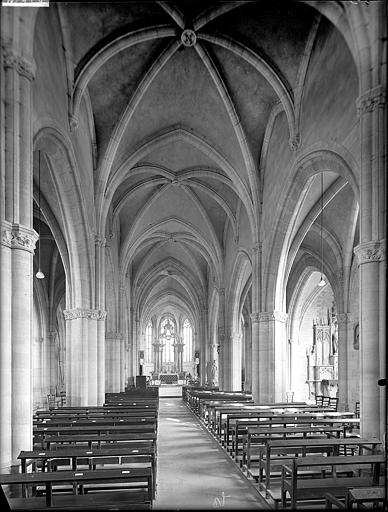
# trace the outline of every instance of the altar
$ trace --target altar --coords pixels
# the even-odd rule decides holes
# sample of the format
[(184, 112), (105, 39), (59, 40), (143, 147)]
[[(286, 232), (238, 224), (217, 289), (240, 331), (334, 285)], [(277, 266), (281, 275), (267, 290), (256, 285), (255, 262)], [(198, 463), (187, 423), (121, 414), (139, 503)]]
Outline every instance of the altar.
[(151, 381), (153, 385), (180, 385), (185, 384), (186, 380), (185, 379), (184, 374), (181, 374), (172, 372), (170, 373), (157, 373), (152, 375), (152, 377)]
[(160, 375), (159, 373), (158, 379), (161, 383), (162, 384), (177, 384), (179, 379), (179, 375), (176, 373), (161, 373)]

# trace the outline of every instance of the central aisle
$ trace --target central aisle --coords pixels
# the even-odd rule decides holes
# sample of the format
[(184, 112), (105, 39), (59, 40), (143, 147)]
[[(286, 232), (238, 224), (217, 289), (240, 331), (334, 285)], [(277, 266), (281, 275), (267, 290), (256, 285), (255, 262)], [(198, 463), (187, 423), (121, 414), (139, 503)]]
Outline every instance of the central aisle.
[(253, 487), (245, 479), (228, 456), (200, 423), (193, 413), (186, 407), (181, 398), (161, 398), (159, 407), (158, 436), (157, 494), (152, 509), (167, 510), (227, 508), (228, 509), (265, 509), (260, 503), (260, 497)]

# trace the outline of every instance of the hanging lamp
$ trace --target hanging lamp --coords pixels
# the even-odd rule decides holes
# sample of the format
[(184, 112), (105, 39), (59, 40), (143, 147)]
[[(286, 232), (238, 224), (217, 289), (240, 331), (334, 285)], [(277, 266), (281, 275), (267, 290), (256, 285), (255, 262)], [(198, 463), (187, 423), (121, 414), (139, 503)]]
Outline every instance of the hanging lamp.
[(39, 233), (38, 246), (38, 271), (35, 276), (39, 279), (44, 279), (45, 277), (44, 273), (41, 270), (40, 264), (41, 254), (41, 200), (40, 193), (41, 189), (40, 182), (41, 173), (40, 156), (40, 149), (38, 152), (38, 200), (39, 218), (38, 235)]
[(322, 287), (326, 285), (326, 282), (323, 276), (323, 172), (321, 172), (321, 215), (320, 234), (321, 254), (321, 276), (320, 280), (318, 284), (319, 287)]

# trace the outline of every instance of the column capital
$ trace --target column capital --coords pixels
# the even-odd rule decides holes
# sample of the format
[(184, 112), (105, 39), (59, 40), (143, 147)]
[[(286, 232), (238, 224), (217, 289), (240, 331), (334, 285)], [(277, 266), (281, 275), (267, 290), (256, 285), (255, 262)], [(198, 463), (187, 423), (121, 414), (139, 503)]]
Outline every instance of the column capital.
[(104, 320), (106, 316), (107, 312), (105, 311), (90, 309), (79, 308), (75, 308), (70, 310), (64, 310), (63, 312), (65, 320), (72, 320), (82, 318), (97, 320)]
[(22, 225), (8, 223), (10, 222), (3, 221), (1, 224), (1, 244), (12, 249), (18, 249), (27, 251), (34, 254), (35, 246), (37, 241), (39, 237), (35, 230), (26, 227)]
[(386, 240), (377, 240), (359, 244), (355, 249), (354, 247), (354, 252), (358, 260), (358, 265), (383, 261), (386, 259)]
[(19, 54), (15, 49), (10, 46), (2, 45), (3, 58), (3, 62), (4, 68), (10, 68), (14, 69), (21, 75), (25, 77), (30, 81), (34, 80), (36, 73), (36, 64), (33, 58), (28, 59)]
[(379, 85), (371, 89), (360, 95), (356, 100), (357, 115), (360, 116), (368, 112), (371, 112), (380, 107), (381, 108), (385, 107), (386, 103), (386, 87), (382, 85)]
[(99, 246), (100, 247), (105, 248), (107, 244), (106, 238), (105, 237), (101, 237), (97, 235), (95, 235), (95, 245)]

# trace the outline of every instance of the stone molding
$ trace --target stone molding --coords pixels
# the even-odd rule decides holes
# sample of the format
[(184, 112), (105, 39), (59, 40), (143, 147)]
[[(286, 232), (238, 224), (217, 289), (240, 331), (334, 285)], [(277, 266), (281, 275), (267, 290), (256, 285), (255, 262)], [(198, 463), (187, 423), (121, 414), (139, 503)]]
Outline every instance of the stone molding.
[(3, 58), (3, 62), (4, 68), (11, 68), (16, 70), (20, 75), (25, 77), (30, 81), (34, 80), (36, 73), (36, 65), (34, 60), (29, 60), (22, 56), (16, 51), (12, 47), (2, 46)]
[(19, 249), (27, 251), (33, 254), (35, 249), (36, 243), (39, 238), (38, 234), (34, 230), (18, 224), (13, 224), (6, 222), (2, 222), (1, 229), (1, 244), (12, 249)]
[(122, 333), (113, 331), (107, 331), (105, 334), (105, 339), (115, 340), (114, 339), (120, 340), (124, 338), (123, 337)]
[(380, 85), (372, 89), (371, 89), (357, 98), (356, 102), (357, 114), (359, 117), (365, 113), (374, 111), (377, 107), (385, 107), (386, 103), (386, 87)]
[(279, 321), (284, 323), (286, 322), (288, 318), (288, 314), (286, 313), (281, 312), (277, 311), (273, 311), (271, 312), (262, 312), (252, 313), (250, 316), (253, 323), (263, 322), (274, 321)]
[(385, 261), (386, 257), (386, 240), (377, 240), (360, 244), (353, 250), (358, 260), (359, 265), (376, 262)]
[(106, 311), (97, 310), (91, 309), (76, 308), (69, 310), (64, 310), (63, 312), (65, 320), (72, 320), (82, 318), (97, 320), (104, 320), (106, 316)]

